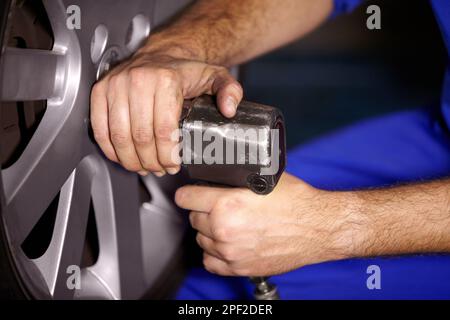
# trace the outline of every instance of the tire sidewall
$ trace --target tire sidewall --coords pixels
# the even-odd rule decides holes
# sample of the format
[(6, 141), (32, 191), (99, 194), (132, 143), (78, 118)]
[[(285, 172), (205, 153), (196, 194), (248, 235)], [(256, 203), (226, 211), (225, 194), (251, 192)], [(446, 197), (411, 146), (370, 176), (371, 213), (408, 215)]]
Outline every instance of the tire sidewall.
[[(5, 227), (4, 219), (3, 215), (5, 203), (3, 188), (2, 178), (0, 173), (0, 252), (0, 299), (25, 299), (29, 296), (25, 292), (24, 287), (21, 282), (20, 278), (14, 264)], [(14, 0), (2, 0), (0, 3), (0, 42), (1, 46), (0, 55), (0, 63), (1, 65), (2, 55), (4, 51), (4, 40), (7, 39), (8, 20), (10, 13), (10, 9), (13, 4)]]

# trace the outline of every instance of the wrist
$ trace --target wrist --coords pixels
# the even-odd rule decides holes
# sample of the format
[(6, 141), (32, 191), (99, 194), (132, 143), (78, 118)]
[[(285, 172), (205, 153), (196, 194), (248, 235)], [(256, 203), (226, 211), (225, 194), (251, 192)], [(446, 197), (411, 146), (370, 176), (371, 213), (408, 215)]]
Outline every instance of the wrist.
[(336, 254), (335, 259), (343, 259), (366, 256), (367, 246), (370, 246), (370, 221), (363, 211), (364, 205), (363, 201), (353, 192), (327, 192), (329, 200), (333, 202), (333, 205), (328, 205), (334, 212), (329, 213), (334, 216), (328, 219), (334, 219), (334, 223), (330, 224), (330, 239), (331, 251)]
[(207, 59), (206, 52), (198, 42), (192, 37), (187, 36), (175, 33), (168, 30), (164, 30), (150, 35), (145, 45), (139, 49), (137, 53), (154, 54), (158, 54), (170, 56), (174, 58), (206, 62)]
[(299, 180), (295, 184), (289, 185), (289, 189), (292, 194), (292, 210), (297, 231), (297, 247), (298, 266), (350, 258), (364, 255), (366, 242), (370, 223), (363, 213), (363, 204), (357, 194), (352, 192), (340, 192), (320, 190)]

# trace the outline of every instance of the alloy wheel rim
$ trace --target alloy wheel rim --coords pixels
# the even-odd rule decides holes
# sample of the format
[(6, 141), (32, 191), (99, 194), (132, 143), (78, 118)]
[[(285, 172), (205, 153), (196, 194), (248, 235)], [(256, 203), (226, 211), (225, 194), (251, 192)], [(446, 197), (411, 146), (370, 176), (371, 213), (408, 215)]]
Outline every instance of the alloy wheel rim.
[[(43, 3), (53, 32), (54, 42), (52, 50), (6, 48), (2, 60), (1, 100), (14, 101), (46, 100), (47, 108), (37, 128), (20, 157), (1, 173), (4, 193), (3, 218), (17, 270), (33, 297), (65, 299), (76, 298), (132, 299), (141, 297), (156, 282), (180, 245), (184, 229), (183, 219), (170, 197), (179, 181), (172, 177), (160, 179), (150, 176), (142, 179), (106, 161), (89, 137), (89, 94), (91, 86), (99, 75), (106, 55), (115, 47), (122, 60), (131, 54), (148, 34), (154, 12), (153, 1), (84, 1), (43, 0)], [(50, 242), (45, 252), (39, 257), (29, 258), (22, 249), (22, 245), (56, 196), (58, 203)], [(94, 208), (99, 250), (94, 264), (81, 268), (81, 287), (75, 291), (67, 286), (69, 266), (81, 266), (91, 201)], [(66, 24), (67, 15), (66, 10), (69, 5), (78, 5), (82, 11), (81, 30), (69, 30)], [(142, 185), (151, 198), (142, 200), (139, 196)]]

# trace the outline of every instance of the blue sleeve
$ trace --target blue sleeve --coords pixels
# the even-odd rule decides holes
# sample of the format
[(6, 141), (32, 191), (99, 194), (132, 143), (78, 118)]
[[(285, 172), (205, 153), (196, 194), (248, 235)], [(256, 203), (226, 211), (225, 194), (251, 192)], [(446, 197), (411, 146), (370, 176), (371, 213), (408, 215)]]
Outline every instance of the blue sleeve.
[(349, 13), (363, 2), (366, 0), (334, 0), (334, 7), (332, 13), (330, 17), (333, 18), (341, 14), (345, 13)]

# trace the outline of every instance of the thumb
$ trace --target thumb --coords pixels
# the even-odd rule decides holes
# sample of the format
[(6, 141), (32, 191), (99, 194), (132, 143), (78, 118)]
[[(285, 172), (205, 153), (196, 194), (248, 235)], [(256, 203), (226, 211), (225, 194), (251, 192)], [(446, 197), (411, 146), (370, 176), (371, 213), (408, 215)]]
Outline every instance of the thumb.
[(217, 105), (221, 113), (226, 117), (230, 118), (234, 116), (236, 112), (237, 107), (241, 101), (243, 97), (243, 90), (241, 86), (237, 80), (228, 72), (229, 71), (225, 69), (221, 71), (216, 73), (211, 88), (212, 94), (216, 96)]

